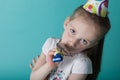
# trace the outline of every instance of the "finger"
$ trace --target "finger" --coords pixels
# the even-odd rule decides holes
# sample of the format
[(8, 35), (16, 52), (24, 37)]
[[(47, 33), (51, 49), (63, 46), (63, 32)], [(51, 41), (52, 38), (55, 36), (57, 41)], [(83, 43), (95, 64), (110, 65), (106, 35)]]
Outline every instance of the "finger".
[(33, 66), (33, 65), (31, 64), (29, 65), (32, 70)]
[(36, 58), (36, 62), (37, 62), (40, 56), (38, 55)]
[(57, 65), (61, 62), (55, 62), (56, 66)]
[(33, 57), (32, 62), (34, 66), (36, 62), (36, 61)]
[(52, 55), (51, 56), (55, 54), (56, 50), (57, 49), (54, 49), (50, 50), (48, 55)]
[(51, 48), (50, 52), (56, 52), (56, 48), (52, 49)]

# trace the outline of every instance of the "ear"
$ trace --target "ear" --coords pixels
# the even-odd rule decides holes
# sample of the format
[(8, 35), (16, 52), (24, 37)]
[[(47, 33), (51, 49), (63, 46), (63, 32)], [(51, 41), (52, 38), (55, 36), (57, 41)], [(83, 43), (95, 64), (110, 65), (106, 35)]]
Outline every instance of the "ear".
[(67, 28), (69, 21), (70, 23), (70, 17), (67, 17), (65, 21), (64, 22), (64, 29), (66, 29), (66, 26)]

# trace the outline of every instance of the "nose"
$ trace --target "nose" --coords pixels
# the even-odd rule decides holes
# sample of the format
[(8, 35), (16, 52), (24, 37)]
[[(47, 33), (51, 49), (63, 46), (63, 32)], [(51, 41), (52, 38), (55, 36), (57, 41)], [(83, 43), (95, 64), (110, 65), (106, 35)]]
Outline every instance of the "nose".
[(68, 41), (67, 40), (67, 44), (70, 46), (75, 48), (77, 44), (77, 40), (76, 39), (73, 39)]

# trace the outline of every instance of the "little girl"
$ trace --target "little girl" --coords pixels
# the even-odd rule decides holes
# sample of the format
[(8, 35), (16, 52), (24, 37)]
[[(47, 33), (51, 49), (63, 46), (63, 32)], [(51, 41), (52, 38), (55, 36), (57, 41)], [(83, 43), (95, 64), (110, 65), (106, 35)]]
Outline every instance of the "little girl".
[[(53, 38), (48, 38), (42, 48), (42, 52), (40, 56), (37, 60), (33, 59), (33, 63), (29, 65), (32, 69), (32, 71), (30, 77), (31, 80), (95, 80), (100, 70), (100, 62), (102, 51), (103, 44), (105, 35), (108, 31), (110, 28), (110, 24), (109, 19), (107, 15), (108, 0), (88, 0), (88, 2), (84, 5), (79, 7), (74, 11), (73, 15), (67, 18), (64, 23), (64, 31), (61, 39)], [(63, 54), (64, 52), (63, 61), (59, 62), (53, 62), (52, 60), (54, 55), (57, 48), (62, 48)]]

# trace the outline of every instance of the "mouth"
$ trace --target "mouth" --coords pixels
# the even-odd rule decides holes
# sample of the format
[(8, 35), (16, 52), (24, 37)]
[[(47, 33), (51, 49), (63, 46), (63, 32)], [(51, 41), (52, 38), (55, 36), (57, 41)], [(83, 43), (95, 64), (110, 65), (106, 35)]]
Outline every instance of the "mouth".
[(72, 52), (71, 54), (72, 50), (71, 52), (72, 49), (67, 47), (65, 44), (59, 42), (58, 44), (57, 42), (57, 46), (58, 50), (59, 50), (64, 53), (64, 56), (72, 56)]

